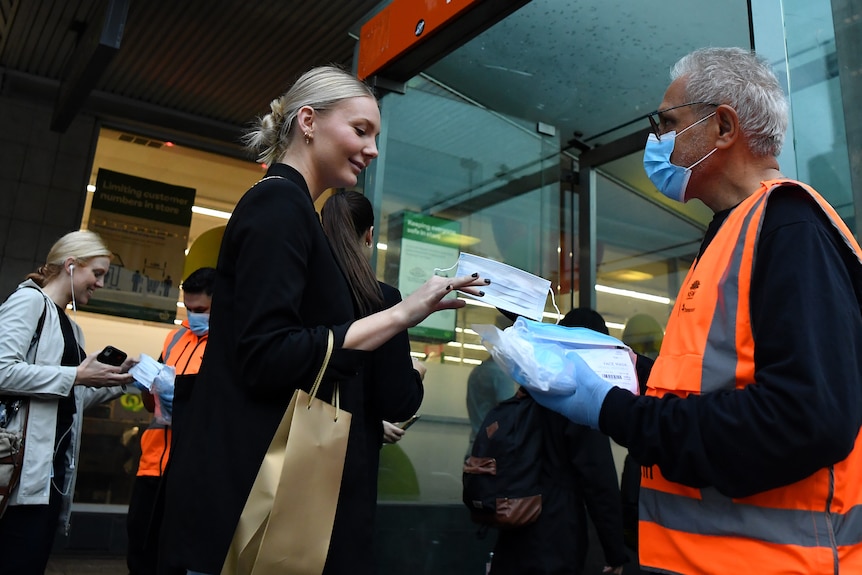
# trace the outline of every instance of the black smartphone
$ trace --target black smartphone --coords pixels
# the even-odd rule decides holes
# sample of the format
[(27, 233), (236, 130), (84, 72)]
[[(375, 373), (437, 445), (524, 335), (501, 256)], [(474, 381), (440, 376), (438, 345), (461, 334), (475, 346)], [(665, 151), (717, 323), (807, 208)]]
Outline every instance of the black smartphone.
[(402, 430), (406, 430), (416, 422), (420, 418), (420, 414), (415, 414), (407, 420), (396, 425), (402, 429)]
[(96, 359), (100, 362), (103, 363), (114, 366), (121, 366), (127, 357), (126, 353), (110, 345), (104, 348), (98, 355)]

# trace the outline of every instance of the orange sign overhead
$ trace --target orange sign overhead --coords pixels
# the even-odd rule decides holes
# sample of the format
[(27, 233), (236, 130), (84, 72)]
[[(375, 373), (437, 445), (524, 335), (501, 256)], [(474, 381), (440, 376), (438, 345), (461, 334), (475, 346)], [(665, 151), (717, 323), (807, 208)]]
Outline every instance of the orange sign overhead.
[(360, 34), (357, 76), (361, 79), (365, 79), (377, 73), (391, 62), (424, 41), (448, 23), (453, 21), (469, 8), (483, 0), (394, 0), (389, 5), (362, 26)]

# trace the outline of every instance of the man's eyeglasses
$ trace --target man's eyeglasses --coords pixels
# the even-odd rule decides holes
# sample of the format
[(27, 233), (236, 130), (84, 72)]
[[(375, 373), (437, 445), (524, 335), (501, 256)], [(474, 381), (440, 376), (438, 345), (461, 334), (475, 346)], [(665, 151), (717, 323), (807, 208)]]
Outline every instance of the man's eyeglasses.
[(696, 101), (670, 107), (647, 114), (647, 117), (650, 123), (653, 132), (658, 140), (661, 141), (661, 132), (659, 115), (675, 109), (691, 106), (698, 105), (712, 106), (716, 107), (720, 105), (716, 103), (701, 101)]

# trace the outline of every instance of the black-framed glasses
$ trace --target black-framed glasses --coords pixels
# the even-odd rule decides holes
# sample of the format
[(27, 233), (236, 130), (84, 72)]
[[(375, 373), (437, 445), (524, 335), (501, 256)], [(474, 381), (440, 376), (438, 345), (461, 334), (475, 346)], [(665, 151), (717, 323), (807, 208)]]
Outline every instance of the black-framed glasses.
[(682, 104), (655, 111), (647, 114), (647, 118), (650, 122), (651, 128), (656, 137), (660, 141), (661, 139), (661, 132), (659, 115), (675, 109), (691, 106), (698, 105), (712, 106), (716, 107), (721, 104), (703, 101), (696, 101)]

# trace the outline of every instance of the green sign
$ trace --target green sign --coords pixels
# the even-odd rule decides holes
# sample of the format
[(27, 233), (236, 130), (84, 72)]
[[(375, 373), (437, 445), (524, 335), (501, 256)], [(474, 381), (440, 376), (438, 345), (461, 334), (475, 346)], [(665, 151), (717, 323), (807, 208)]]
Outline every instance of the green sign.
[[(404, 212), (404, 217), (401, 243), (398, 287), (403, 294), (409, 294), (434, 275), (453, 276), (455, 270), (434, 272), (449, 268), (456, 264), (460, 253), (459, 243), (461, 227), (459, 222), (414, 213)], [(438, 341), (451, 341), (455, 338), (456, 310), (442, 310), (431, 315), (418, 325), (408, 330), (410, 336), (419, 339)], [(457, 297), (453, 292), (449, 297)]]

